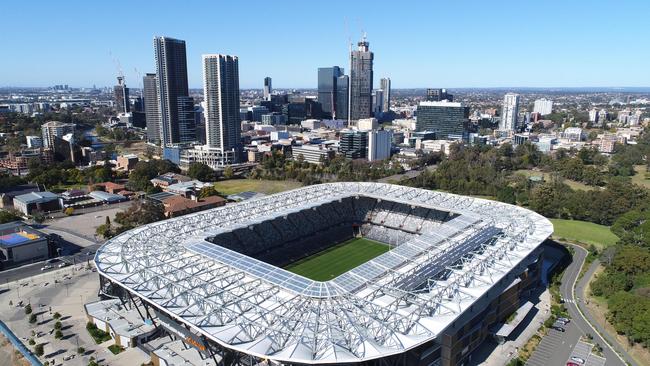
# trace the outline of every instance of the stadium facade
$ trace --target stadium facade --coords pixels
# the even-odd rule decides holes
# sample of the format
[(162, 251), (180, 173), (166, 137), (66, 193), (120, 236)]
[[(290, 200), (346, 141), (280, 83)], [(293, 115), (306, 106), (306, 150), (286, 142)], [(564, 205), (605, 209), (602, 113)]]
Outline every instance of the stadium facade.
[[(493, 201), (389, 184), (371, 183), (332, 183), (306, 187), (143, 226), (109, 240), (96, 254), (95, 261), (100, 277), (100, 293), (105, 297), (121, 299), (125, 306), (136, 309), (171, 339), (183, 339), (187, 346), (198, 348), (207, 363), (230, 365), (457, 365), (466, 362), (475, 348), (518, 307), (527, 290), (538, 284), (541, 272), (541, 243), (551, 235), (554, 227), (546, 218), (526, 209)], [(329, 281), (319, 283), (281, 268), (357, 235), (391, 245), (389, 251)]]

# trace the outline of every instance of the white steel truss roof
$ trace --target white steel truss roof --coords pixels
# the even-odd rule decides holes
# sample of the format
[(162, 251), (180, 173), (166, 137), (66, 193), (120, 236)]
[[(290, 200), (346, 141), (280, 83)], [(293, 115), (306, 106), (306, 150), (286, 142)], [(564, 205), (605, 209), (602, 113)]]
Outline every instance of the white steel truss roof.
[[(107, 242), (96, 254), (95, 261), (100, 273), (203, 335), (227, 348), (255, 356), (279, 361), (314, 364), (356, 362), (398, 354), (433, 339), (552, 234), (552, 224), (542, 216), (522, 208), (488, 200), (395, 185), (375, 183), (333, 183), (311, 186), (147, 225), (127, 232)], [(428, 232), (421, 233), (390, 251), (327, 282), (314, 281), (209, 242), (205, 238), (239, 227), (244, 227), (348, 197), (364, 196), (452, 212), (459, 215)]]

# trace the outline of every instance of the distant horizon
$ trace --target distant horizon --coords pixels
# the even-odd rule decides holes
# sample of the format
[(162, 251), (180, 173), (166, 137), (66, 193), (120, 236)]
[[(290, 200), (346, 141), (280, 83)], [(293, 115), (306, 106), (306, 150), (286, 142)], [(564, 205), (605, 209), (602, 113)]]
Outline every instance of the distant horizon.
[[(374, 55), (374, 80), (377, 87), (380, 78), (390, 77), (395, 90), (432, 87), (461, 88), (558, 88), (562, 87), (597, 88), (607, 85), (650, 88), (650, 73), (647, 66), (650, 50), (642, 45), (650, 36), (645, 17), (650, 13), (650, 1), (572, 1), (550, 0), (544, 3), (509, 0), (494, 2), (471, 0), (460, 2), (420, 2), (407, 0), (399, 3), (332, 0), (326, 4), (250, 0), (243, 9), (238, 3), (193, 1), (179, 8), (174, 1), (160, 0), (155, 3), (120, 1), (86, 3), (79, 0), (63, 2), (32, 2), (36, 10), (27, 17), (15, 16), (4, 18), (2, 44), (7, 56), (0, 58), (0, 84), (21, 87), (47, 86), (56, 84), (113, 86), (119, 73), (123, 73), (129, 86), (139, 88), (144, 73), (155, 72), (153, 42), (154, 36), (168, 36), (186, 41), (189, 85), (194, 89), (202, 86), (201, 55), (213, 52), (239, 56), (240, 88), (261, 89), (265, 75), (284, 88), (316, 88), (318, 67), (339, 65), (349, 74), (349, 44), (357, 42), (365, 32)], [(7, 14), (23, 14), (27, 2), (9, 2), (3, 5)]]
[[(433, 88), (436, 89), (461, 90), (494, 90), (498, 91), (513, 90), (529, 90), (533, 91), (537, 90), (542, 91), (565, 90), (587, 91), (600, 92), (615, 92), (617, 91), (634, 93), (632, 92), (650, 93), (650, 86), (573, 86), (551, 87), (522, 86), (504, 87), (472, 87), (468, 86), (462, 87), (430, 86), (426, 87), (407, 87), (399, 88), (391, 87), (391, 90), (424, 90)], [(47, 86), (0, 86), (0, 89), (49, 89), (56, 85), (64, 85), (67, 83), (61, 83)], [(274, 87), (273, 90), (317, 90), (317, 87)], [(69, 88), (74, 89), (93, 89), (93, 86), (77, 86), (68, 84)], [(108, 85), (104, 86), (95, 86), (95, 90), (113, 88), (114, 85)], [(251, 88), (240, 88), (241, 91), (254, 90), (263, 90), (263, 87)], [(189, 90), (202, 90), (203, 86), (197, 87), (189, 86)], [(133, 90), (140, 90), (140, 87), (133, 87), (127, 83), (127, 87)]]

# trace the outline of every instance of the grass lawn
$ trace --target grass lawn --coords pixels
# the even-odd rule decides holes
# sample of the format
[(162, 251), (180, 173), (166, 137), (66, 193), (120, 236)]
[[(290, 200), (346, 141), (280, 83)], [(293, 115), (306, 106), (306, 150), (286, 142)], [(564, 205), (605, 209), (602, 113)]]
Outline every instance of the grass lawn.
[(354, 238), (287, 266), (285, 269), (289, 271), (317, 281), (326, 281), (336, 277), (359, 265), (364, 263), (390, 250), (389, 246), (379, 242), (364, 238)]
[(636, 174), (633, 176), (631, 178), (632, 183), (639, 185), (646, 188), (650, 189), (650, 179), (646, 178), (646, 167), (643, 165), (638, 165), (634, 167)]
[(220, 181), (215, 183), (215, 188), (221, 193), (227, 195), (239, 193), (247, 191), (253, 191), (266, 194), (271, 194), (301, 187), (302, 185), (300, 182), (288, 181), (255, 180), (253, 179), (229, 179), (231, 180)]
[(588, 222), (574, 220), (554, 219), (550, 219), (554, 226), (553, 238), (562, 238), (590, 245), (593, 244), (600, 250), (614, 244), (619, 238), (611, 232), (608, 226), (600, 225)]
[[(567, 179), (564, 179), (564, 183), (570, 187), (575, 190), (582, 190), (584, 191), (597, 189), (597, 187), (590, 186), (579, 182)], [(546, 181), (550, 181), (550, 173), (532, 170), (518, 170), (514, 173), (522, 174), (527, 177), (536, 176), (541, 176)]]

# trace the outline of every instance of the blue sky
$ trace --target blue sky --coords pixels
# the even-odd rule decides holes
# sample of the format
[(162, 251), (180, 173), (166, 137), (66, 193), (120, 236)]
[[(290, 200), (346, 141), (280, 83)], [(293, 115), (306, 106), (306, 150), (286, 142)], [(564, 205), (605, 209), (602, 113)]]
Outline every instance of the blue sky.
[(650, 0), (629, 1), (521, 1), (337, 1), (269, 1), (181, 1), (43, 1), (26, 0), (3, 2), (2, 30), (0, 36), (0, 86), (45, 86), (68, 83), (72, 86), (113, 85), (117, 71), (111, 55), (120, 61), (129, 85), (140, 87), (139, 73), (154, 72), (152, 37), (164, 35), (186, 40), (190, 87), (201, 87), (201, 53), (229, 53), (240, 57), (240, 84), (242, 88), (261, 88), (264, 75), (272, 76), (274, 87), (316, 87), (317, 67), (339, 65), (348, 70), (348, 36), (356, 43), (363, 30), (367, 32), (371, 48), (375, 53), (375, 83), (383, 76), (391, 77), (393, 88), (428, 87), (549, 87), (650, 86), (650, 28), (647, 23)]

